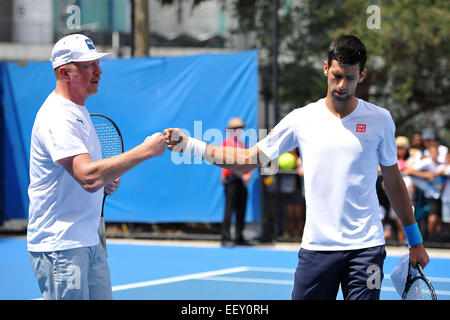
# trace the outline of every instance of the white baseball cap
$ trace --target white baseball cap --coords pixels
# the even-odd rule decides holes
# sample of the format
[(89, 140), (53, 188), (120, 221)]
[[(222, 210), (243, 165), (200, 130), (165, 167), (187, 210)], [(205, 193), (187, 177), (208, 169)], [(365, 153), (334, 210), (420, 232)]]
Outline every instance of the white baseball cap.
[(112, 53), (98, 53), (91, 39), (81, 34), (73, 34), (65, 37), (56, 42), (52, 51), (50, 59), (52, 63), (53, 69), (55, 69), (60, 66), (73, 62), (82, 62), (95, 60), (105, 58), (110, 58)]

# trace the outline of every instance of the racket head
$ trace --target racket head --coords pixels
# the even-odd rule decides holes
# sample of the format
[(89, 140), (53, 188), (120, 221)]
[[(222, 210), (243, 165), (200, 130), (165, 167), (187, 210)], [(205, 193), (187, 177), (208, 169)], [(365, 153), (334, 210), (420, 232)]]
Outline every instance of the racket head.
[(124, 149), (122, 136), (120, 131), (118, 127), (114, 121), (108, 117), (102, 114), (94, 113), (89, 116), (91, 116), (91, 120), (95, 130), (101, 146), (102, 158), (107, 158), (123, 153)]
[(419, 272), (419, 276), (412, 277), (411, 272), (413, 268), (409, 264), (409, 269), (408, 274), (407, 281), (405, 285), (405, 290), (402, 296), (402, 300), (438, 300), (434, 289), (431, 283), (427, 277), (426, 277), (420, 264), (418, 264), (416, 268)]
[[(123, 141), (121, 133), (118, 127), (114, 121), (110, 118), (105, 115), (97, 113), (90, 114), (91, 121), (95, 130), (101, 147), (102, 157), (103, 159), (107, 158), (123, 153), (124, 151)], [(105, 192), (103, 199), (101, 216), (104, 217), (104, 205), (107, 196)]]

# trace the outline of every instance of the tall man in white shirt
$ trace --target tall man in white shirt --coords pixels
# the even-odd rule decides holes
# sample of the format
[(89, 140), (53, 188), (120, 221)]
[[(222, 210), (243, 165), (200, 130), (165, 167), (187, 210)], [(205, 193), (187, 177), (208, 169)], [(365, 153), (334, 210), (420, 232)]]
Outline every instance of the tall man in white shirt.
[(164, 153), (166, 147), (163, 134), (158, 133), (146, 138), (143, 143), (120, 155), (102, 160), (100, 145), (85, 104), (86, 99), (97, 92), (102, 71), (98, 60), (111, 55), (106, 53), (98, 53), (91, 39), (81, 34), (65, 36), (55, 44), (50, 58), (56, 79), (56, 88), (47, 98), (37, 113), (32, 131), (30, 156), (29, 221), (27, 232), (27, 245), (35, 275), (44, 299), (112, 299), (110, 275), (105, 253), (100, 241), (98, 232), (101, 210), (103, 193), (112, 194), (119, 185), (119, 177), (139, 163)]
[(425, 267), (429, 259), (422, 243), (421, 235), (416, 223), (408, 193), (398, 169), (395, 138), (395, 127), (389, 111), (355, 97), (356, 86), (366, 77), (366, 50), (364, 45), (356, 36), (341, 36), (332, 43), (323, 70), (328, 82), (327, 97), (290, 113), (275, 126), (268, 136), (249, 149), (235, 149), (209, 145), (185, 135), (178, 128), (169, 128), (164, 131), (169, 150), (177, 152), (186, 152), (210, 162), (231, 170), (249, 171), (299, 146), (304, 170), (306, 208), (306, 221), (292, 293), (292, 299), (335, 299), (340, 285), (345, 299), (379, 299), (385, 255), (383, 229), (378, 213), (378, 201), (375, 188), (378, 165), (381, 165), (387, 194), (404, 227), (410, 246), (410, 262), (414, 266), (418, 263)]

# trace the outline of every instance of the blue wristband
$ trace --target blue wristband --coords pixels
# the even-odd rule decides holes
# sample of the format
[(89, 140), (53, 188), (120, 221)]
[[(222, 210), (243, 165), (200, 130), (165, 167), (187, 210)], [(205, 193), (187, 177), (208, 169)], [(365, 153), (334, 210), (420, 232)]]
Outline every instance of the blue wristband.
[(419, 229), (417, 222), (407, 226), (404, 226), (403, 229), (407, 238), (409, 246), (411, 247), (421, 243), (423, 242), (422, 236)]

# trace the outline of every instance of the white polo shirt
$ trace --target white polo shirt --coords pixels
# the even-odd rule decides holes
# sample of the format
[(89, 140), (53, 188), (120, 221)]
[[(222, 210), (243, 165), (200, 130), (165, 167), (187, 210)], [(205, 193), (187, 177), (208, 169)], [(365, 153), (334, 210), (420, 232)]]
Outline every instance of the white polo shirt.
[(316, 102), (295, 110), (288, 114), (264, 139), (257, 143), (260, 150), (272, 160), (287, 151), (299, 147), (304, 171), (306, 211), (306, 219), (302, 242), (302, 247), (311, 250), (345, 250), (365, 248), (385, 244), (383, 229), (378, 212), (379, 203), (376, 192), (376, 185), (378, 165), (391, 166), (397, 164), (397, 152), (395, 140), (395, 126), (389, 111), (360, 99), (354, 111), (342, 120), (330, 112), (325, 104), (325, 98)]
[(94, 193), (87, 192), (80, 185), (57, 161), (61, 159), (79, 154), (89, 153), (91, 160), (97, 161), (102, 158), (100, 145), (88, 111), (85, 106), (78, 105), (52, 92), (38, 111), (32, 131), (30, 155), (30, 183), (28, 191), (30, 200), (29, 211), (29, 220), (27, 232), (28, 251), (47, 252), (97, 245), (99, 241), (98, 230), (101, 211), (103, 188)]

